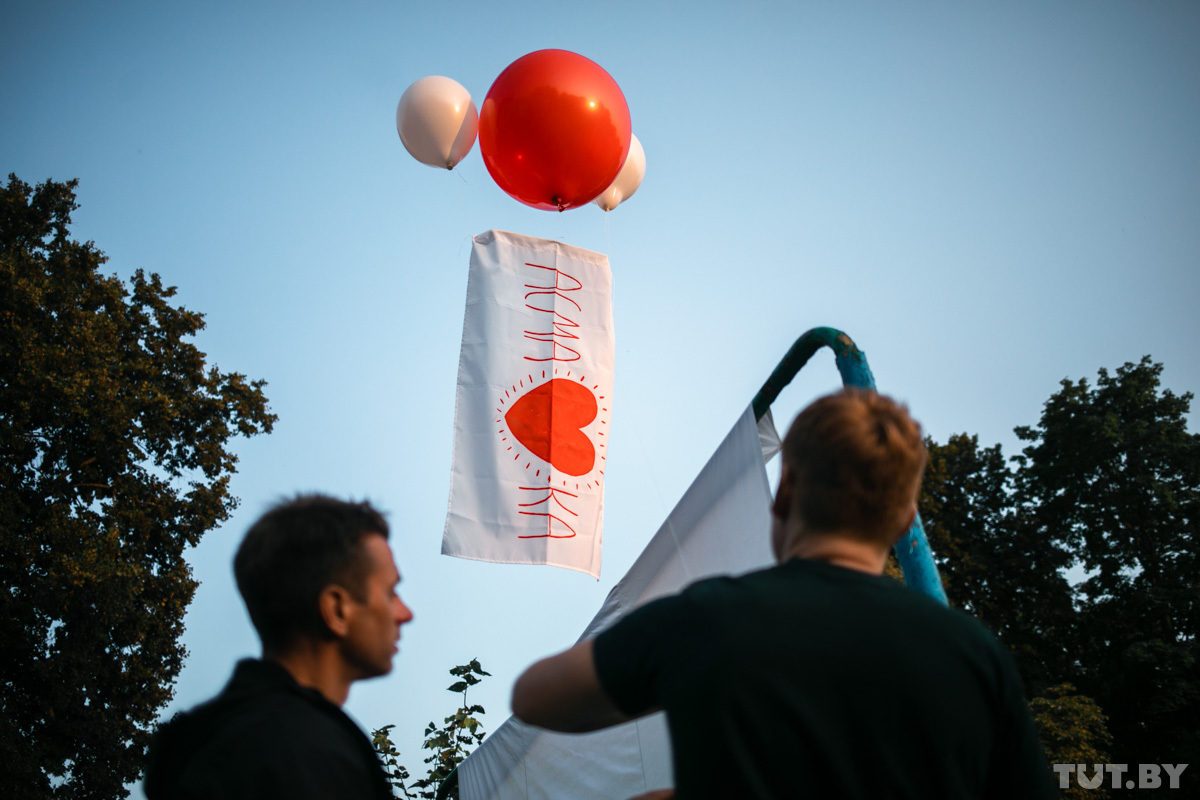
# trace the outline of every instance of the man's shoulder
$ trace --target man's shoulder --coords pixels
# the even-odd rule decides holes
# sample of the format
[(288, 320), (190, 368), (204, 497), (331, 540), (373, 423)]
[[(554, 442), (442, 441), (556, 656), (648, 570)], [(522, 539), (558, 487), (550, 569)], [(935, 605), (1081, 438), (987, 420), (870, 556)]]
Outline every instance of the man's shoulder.
[(222, 693), (189, 711), (179, 713), (161, 727), (154, 741), (146, 783), (147, 797), (173, 797), (172, 787), (182, 784), (223, 782), (251, 786), (260, 781), (276, 782), (300, 779), (313, 769), (351, 773), (361, 769), (366, 760), (364, 748), (370, 748), (361, 731), (337, 707), (303, 687), (288, 684), (286, 680), (246, 680), (243, 661)]
[(322, 696), (317, 690), (299, 685), (281, 666), (265, 661), (245, 660), (238, 664), (233, 676), (221, 694), (192, 711), (197, 726), (214, 736), (255, 741), (259, 746), (283, 748), (290, 752), (338, 747), (348, 740), (363, 738), (363, 734), (342, 710)]
[(738, 601), (759, 602), (777, 599), (801, 602), (811, 597), (814, 602), (825, 602), (830, 595), (867, 590), (873, 592), (890, 590), (893, 582), (881, 576), (870, 575), (805, 559), (792, 559), (781, 564), (777, 564), (734, 576), (716, 576), (696, 581), (681, 591), (680, 596), (692, 602), (725, 604)]
[(803, 613), (819, 610), (823, 615), (849, 614), (862, 621), (866, 614), (884, 624), (904, 624), (907, 629), (923, 627), (972, 642), (989, 649), (1001, 649), (995, 637), (979, 620), (959, 609), (952, 609), (888, 576), (871, 574), (808, 559), (795, 558), (782, 563), (740, 575), (711, 577), (693, 583), (676, 596), (680, 612), (722, 613), (739, 614), (753, 607)]

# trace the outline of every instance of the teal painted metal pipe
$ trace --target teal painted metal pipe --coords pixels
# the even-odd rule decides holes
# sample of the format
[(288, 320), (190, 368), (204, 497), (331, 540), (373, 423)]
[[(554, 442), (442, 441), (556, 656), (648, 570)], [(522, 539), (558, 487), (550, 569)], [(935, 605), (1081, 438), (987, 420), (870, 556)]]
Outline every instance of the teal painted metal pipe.
[[(834, 352), (836, 364), (845, 386), (875, 390), (875, 382), (864, 354), (845, 333), (831, 327), (818, 327), (805, 333), (798, 338), (756, 395), (752, 403), (756, 419), (761, 418), (782, 390), (821, 347), (829, 346)], [(894, 550), (904, 576), (906, 585), (931, 597), (948, 606), (948, 602), (919, 513), (908, 531), (896, 544)]]

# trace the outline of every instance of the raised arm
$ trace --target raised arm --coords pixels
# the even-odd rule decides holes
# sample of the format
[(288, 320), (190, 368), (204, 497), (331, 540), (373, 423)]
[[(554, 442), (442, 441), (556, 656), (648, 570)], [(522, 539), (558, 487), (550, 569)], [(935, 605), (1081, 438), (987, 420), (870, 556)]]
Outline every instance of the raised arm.
[(596, 730), (618, 724), (632, 719), (617, 708), (604, 692), (599, 682), (594, 664), (592, 640), (588, 639), (561, 653), (541, 660), (529, 667), (515, 682), (512, 697), (513, 714), (526, 723), (556, 731), (574, 733)]

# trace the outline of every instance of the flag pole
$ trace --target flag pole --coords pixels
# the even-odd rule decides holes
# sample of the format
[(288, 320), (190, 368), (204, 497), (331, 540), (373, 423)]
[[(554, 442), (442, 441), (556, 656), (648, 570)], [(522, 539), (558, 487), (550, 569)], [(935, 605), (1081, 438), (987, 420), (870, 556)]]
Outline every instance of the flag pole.
[[(844, 332), (830, 327), (817, 327), (806, 332), (796, 340), (753, 399), (752, 405), (756, 419), (761, 419), (782, 390), (821, 347), (828, 347), (834, 352), (836, 364), (845, 386), (875, 390), (875, 382), (864, 354)], [(949, 604), (919, 514), (917, 514), (910, 529), (893, 547), (902, 571), (906, 585), (931, 597), (945, 605)]]

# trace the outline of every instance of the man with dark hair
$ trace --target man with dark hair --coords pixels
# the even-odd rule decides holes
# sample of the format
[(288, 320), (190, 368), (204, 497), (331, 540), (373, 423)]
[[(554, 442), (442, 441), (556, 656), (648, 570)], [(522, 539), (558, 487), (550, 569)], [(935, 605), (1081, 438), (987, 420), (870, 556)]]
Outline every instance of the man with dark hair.
[(962, 612), (951, 610), (883, 575), (889, 550), (911, 525), (926, 457), (920, 429), (901, 405), (872, 391), (846, 390), (820, 399), (799, 414), (784, 441), (781, 481), (772, 508), (771, 541), (778, 565), (740, 577), (702, 580), (677, 595), (643, 605), (594, 638), (531, 666), (513, 687), (513, 713), (528, 723), (565, 732), (593, 731), (659, 710), (667, 711), (677, 798), (914, 798), (938, 800), (1054, 798), (1058, 794), (1040, 748), (1012, 658), (980, 624)]
[(395, 592), (400, 579), (388, 542), (389, 528), (381, 514), (367, 503), (350, 503), (319, 495), (303, 495), (272, 508), (249, 529), (233, 561), (237, 585), (262, 644), (262, 658), (241, 660), (226, 688), (215, 698), (164, 724), (153, 744), (144, 786), (147, 798), (286, 798), (290, 800), (393, 797), (370, 742), (341, 708), (353, 682), (390, 673), (402, 626), (414, 616)]

